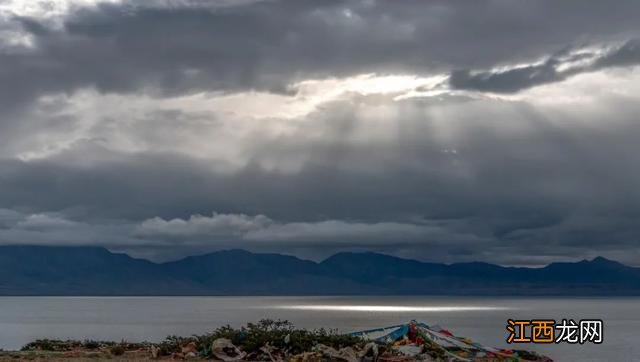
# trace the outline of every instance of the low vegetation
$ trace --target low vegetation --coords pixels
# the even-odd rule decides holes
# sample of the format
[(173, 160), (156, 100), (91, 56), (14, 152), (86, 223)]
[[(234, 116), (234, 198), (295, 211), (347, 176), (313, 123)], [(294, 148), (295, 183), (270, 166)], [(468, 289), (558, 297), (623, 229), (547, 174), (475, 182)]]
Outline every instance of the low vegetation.
[(359, 338), (339, 333), (335, 330), (328, 330), (324, 329), (308, 330), (295, 328), (290, 322), (282, 320), (272, 320), (266, 319), (255, 323), (250, 323), (240, 328), (234, 328), (228, 325), (202, 335), (194, 335), (187, 337), (169, 336), (162, 341), (155, 343), (145, 342), (139, 343), (86, 340), (82, 341), (72, 340), (60, 340), (42, 339), (34, 341), (24, 346), (21, 350), (25, 352), (30, 351), (69, 352), (82, 350), (87, 351), (105, 351), (115, 356), (123, 355), (127, 351), (148, 350), (153, 346), (158, 347), (158, 356), (170, 356), (174, 354), (183, 352), (183, 347), (187, 345), (195, 345), (198, 355), (204, 357), (209, 356), (212, 343), (217, 339), (224, 338), (229, 340), (248, 354), (260, 352), (262, 347), (268, 344), (275, 349), (284, 350), (293, 355), (311, 350), (316, 344), (321, 344), (335, 348), (352, 347), (360, 347), (365, 343)]
[(143, 342), (139, 343), (86, 340), (82, 341), (41, 339), (27, 344), (18, 352), (0, 352), (0, 361), (15, 359), (41, 359), (54, 360), (72, 358), (90, 359), (139, 360), (164, 359), (210, 359), (266, 361), (317, 361), (324, 360), (347, 361), (394, 361), (411, 352), (413, 357), (402, 360), (439, 360), (443, 361), (465, 359), (477, 361), (492, 361), (496, 359), (507, 361), (551, 361), (547, 358), (528, 351), (502, 350), (492, 357), (489, 352), (478, 353), (458, 347), (444, 347), (435, 342), (419, 328), (401, 338), (387, 344), (367, 342), (359, 337), (340, 333), (336, 330), (317, 329), (313, 330), (297, 329), (288, 321), (267, 319), (238, 328), (227, 325), (205, 334), (186, 337), (170, 336), (159, 342)]

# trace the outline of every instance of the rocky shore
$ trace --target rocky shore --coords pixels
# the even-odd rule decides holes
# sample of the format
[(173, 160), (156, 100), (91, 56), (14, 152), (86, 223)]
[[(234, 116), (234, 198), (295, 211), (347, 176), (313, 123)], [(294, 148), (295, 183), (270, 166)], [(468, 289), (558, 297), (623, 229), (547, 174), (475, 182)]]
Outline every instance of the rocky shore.
[(135, 361), (176, 359), (232, 361), (283, 361), (302, 362), (323, 361), (362, 362), (446, 361), (551, 361), (551, 359), (529, 351), (497, 349), (475, 343), (468, 338), (458, 337), (439, 327), (413, 321), (407, 324), (347, 334), (325, 329), (310, 330), (298, 329), (286, 321), (263, 320), (237, 329), (227, 326), (219, 328), (210, 333), (188, 337), (170, 336), (160, 342), (154, 343), (150, 342), (134, 343), (128, 342), (56, 340), (37, 340), (26, 345), (19, 351), (0, 351), (0, 361), (23, 360), (46, 360), (51, 361), (72, 359), (76, 361), (107, 359), (122, 361)]

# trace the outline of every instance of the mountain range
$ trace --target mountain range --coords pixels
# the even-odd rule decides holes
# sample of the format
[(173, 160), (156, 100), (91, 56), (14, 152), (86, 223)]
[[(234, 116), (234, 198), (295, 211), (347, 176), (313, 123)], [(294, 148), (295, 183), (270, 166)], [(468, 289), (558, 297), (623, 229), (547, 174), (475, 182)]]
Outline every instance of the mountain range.
[(541, 268), (507, 267), (479, 262), (447, 264), (421, 262), (372, 252), (356, 253), (346, 252), (336, 254), (319, 263), (285, 255), (253, 253), (242, 250), (225, 250), (164, 263), (157, 263), (111, 252), (103, 248), (91, 247), (0, 246), (0, 295), (298, 295), (603, 295), (640, 295), (640, 268), (631, 267), (602, 257), (576, 262), (553, 263)]

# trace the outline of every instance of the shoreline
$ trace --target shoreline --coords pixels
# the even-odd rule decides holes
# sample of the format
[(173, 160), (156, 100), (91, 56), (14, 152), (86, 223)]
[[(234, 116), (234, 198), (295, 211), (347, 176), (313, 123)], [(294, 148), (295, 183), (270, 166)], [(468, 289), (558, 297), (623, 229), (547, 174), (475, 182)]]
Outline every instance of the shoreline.
[(264, 319), (239, 328), (224, 326), (202, 335), (182, 336), (169, 336), (159, 342), (144, 342), (40, 339), (29, 343), (17, 351), (0, 351), (0, 361), (19, 360), (85, 360), (108, 359), (120, 361), (172, 360), (176, 359), (238, 361), (291, 361), (295, 362), (332, 361), (357, 362), (448, 361), (535, 361), (548, 362), (552, 359), (531, 351), (516, 349), (497, 349), (479, 344), (468, 338), (456, 336), (448, 330), (414, 321), (404, 324), (345, 334), (323, 328), (311, 330), (295, 328), (289, 321)]

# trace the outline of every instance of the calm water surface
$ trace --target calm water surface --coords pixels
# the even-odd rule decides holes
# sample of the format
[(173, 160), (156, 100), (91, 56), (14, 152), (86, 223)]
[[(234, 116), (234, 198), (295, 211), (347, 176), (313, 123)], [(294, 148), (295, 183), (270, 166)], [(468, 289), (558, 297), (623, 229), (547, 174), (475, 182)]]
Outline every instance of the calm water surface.
[(144, 340), (157, 341), (170, 334), (187, 335), (206, 332), (225, 324), (236, 326), (263, 318), (286, 319), (300, 327), (313, 328), (321, 327), (334, 328), (345, 332), (406, 322), (413, 319), (443, 326), (458, 335), (469, 337), (479, 342), (496, 347), (506, 347), (507, 332), (505, 326), (507, 319), (604, 319), (604, 343), (600, 345), (522, 345), (546, 354), (558, 361), (640, 361), (640, 298), (525, 298), (429, 297), (0, 297), (0, 349), (17, 349), (35, 338), (94, 339), (140, 341)]

